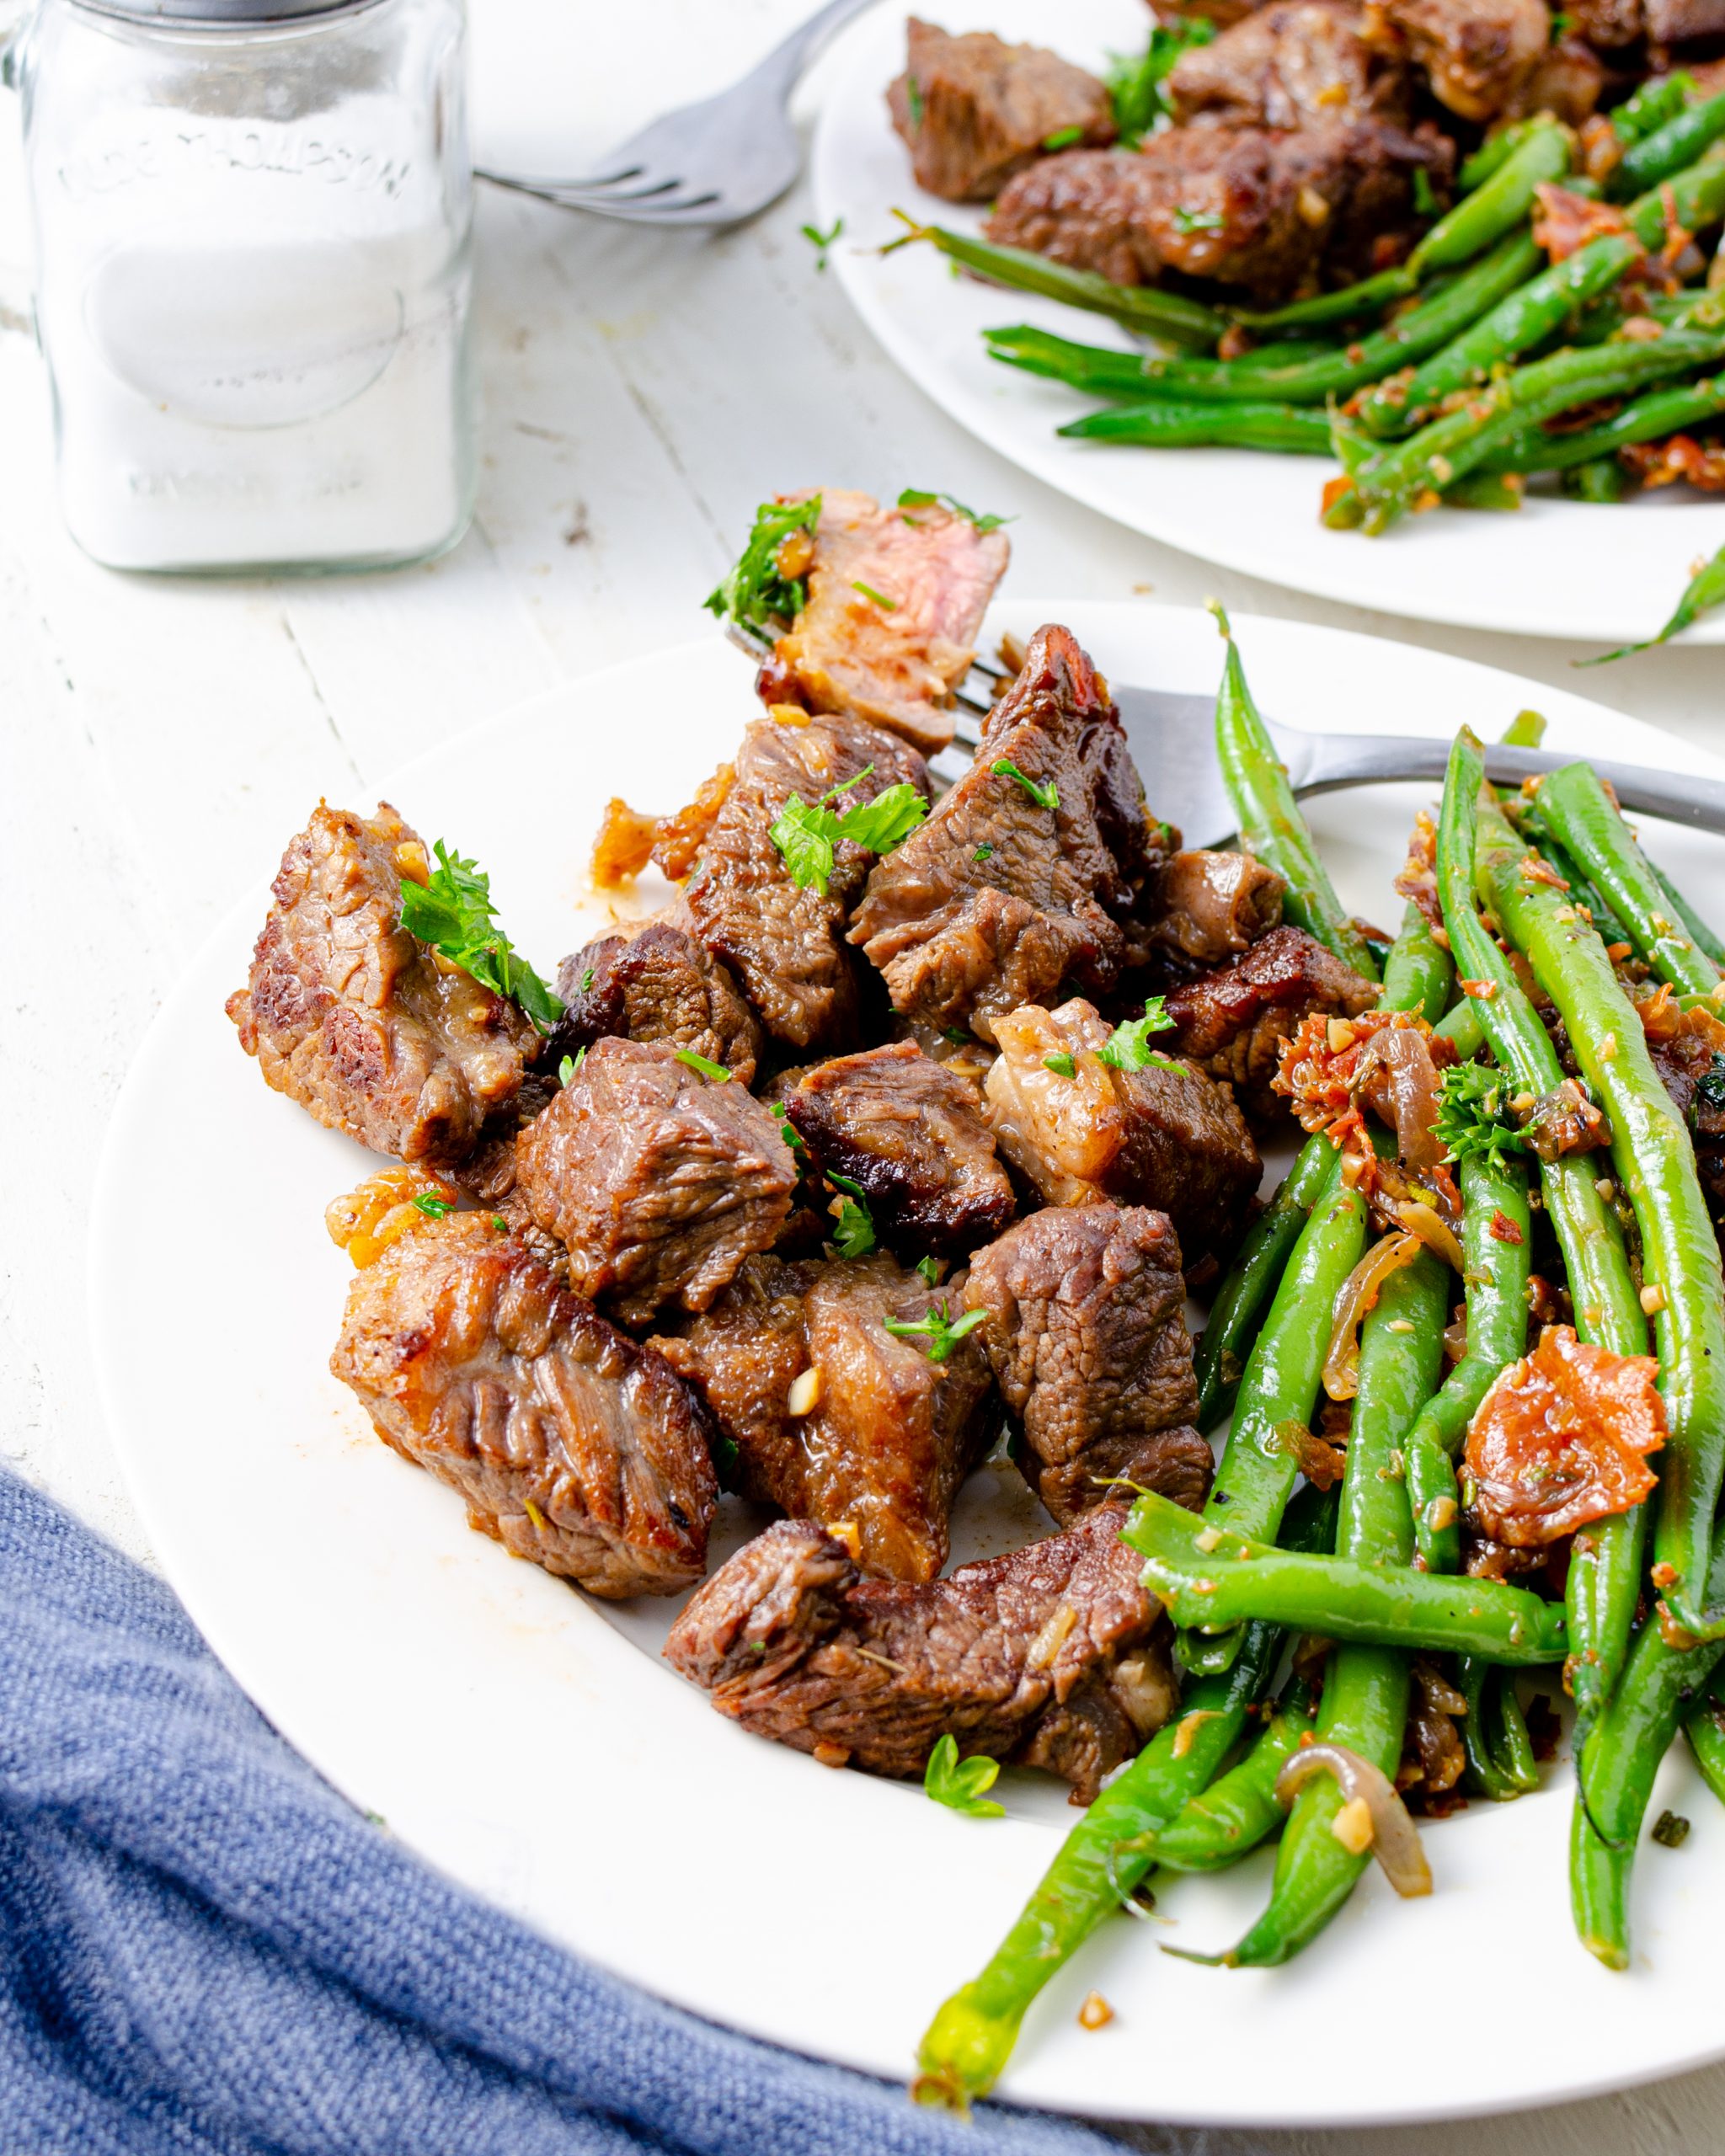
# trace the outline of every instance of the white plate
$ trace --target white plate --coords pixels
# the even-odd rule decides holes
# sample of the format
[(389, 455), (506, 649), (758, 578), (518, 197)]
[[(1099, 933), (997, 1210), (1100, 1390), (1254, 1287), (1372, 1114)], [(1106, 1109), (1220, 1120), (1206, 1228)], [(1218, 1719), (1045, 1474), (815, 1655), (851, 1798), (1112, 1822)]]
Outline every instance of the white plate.
[[(845, 232), (830, 259), (865, 323), (908, 376), (962, 426), (1039, 479), (1125, 526), (1202, 558), (1294, 589), (1393, 614), (1470, 627), (1616, 643), (1653, 635), (1669, 616), (1699, 557), (1725, 545), (1725, 507), (1672, 488), (1610, 510), (1540, 496), (1512, 515), (1446, 511), (1407, 520), (1380, 539), (1326, 530), (1318, 520), (1320, 489), (1336, 468), (1322, 459), (1226, 450), (1152, 451), (1059, 439), (1055, 430), (1096, 401), (988, 359), (980, 333), (985, 328), (1027, 321), (1081, 341), (1128, 346), (1131, 340), (1102, 318), (951, 275), (951, 265), (928, 246), (908, 247), (882, 259), (877, 245), (901, 230), (890, 211), (963, 229), (980, 229), (983, 211), (944, 203), (915, 186), (905, 149), (889, 125), (882, 92), (903, 67), (903, 8), (877, 8), (852, 27), (830, 66), (836, 87), (823, 109), (814, 148), (814, 184), (821, 226), (842, 216)], [(1141, 50), (1149, 19), (1140, 0), (968, 0), (937, 11), (942, 26), (1055, 45), (1068, 59), (1100, 70), (1108, 52)], [(1690, 640), (1725, 641), (1724, 615), (1690, 632)]]
[[(322, 1208), (376, 1163), (264, 1086), (222, 1013), (267, 904), (261, 879), (194, 963), (142, 1047), (109, 1132), (92, 1231), (93, 1353), (129, 1484), (167, 1572), (216, 1651), (268, 1715), (344, 1792), (444, 1870), (606, 1966), (715, 2020), (891, 2076), (903, 2073), (932, 2007), (985, 1958), (1074, 1817), (1045, 1777), (1006, 1776), (1009, 1817), (983, 1824), (937, 1808), (913, 1788), (837, 1772), (737, 1731), (655, 1659), (667, 1605), (598, 1606), (466, 1529), (457, 1497), (384, 1449), (327, 1365), (350, 1270), (323, 1231)], [(1247, 2123), (1359, 2122), (1480, 2111), (1570, 2096), (1674, 2070), (1725, 2052), (1722, 1951), (1710, 1910), (1725, 1883), (1725, 1816), (1676, 1760), (1655, 1793), (1696, 1822), (1680, 1855), (1650, 1849), (1637, 1876), (1635, 1973), (1609, 1977), (1573, 1942), (1565, 1902), (1566, 1780), (1501, 1812), (1478, 1806), (1427, 1834), (1438, 1892), (1417, 1908), (1395, 1904), (1372, 1875), (1320, 1944), (1283, 1972), (1225, 1973), (1161, 1956), (1158, 1939), (1218, 1946), (1241, 1931), (1265, 1893), (1268, 1860), (1167, 1896), (1175, 1931), (1115, 1922), (1033, 2009), (1006, 2093), (1023, 2100), (1106, 2115)], [(424, 835), (457, 841), (492, 872), (503, 921), (543, 969), (582, 939), (581, 871), (599, 808), (611, 792), (667, 808), (729, 750), (752, 707), (749, 670), (717, 636), (560, 687), (409, 766), (384, 791)], [(1464, 719), (1488, 736), (1536, 700), (1566, 746), (1698, 770), (1722, 768), (1632, 719), (1458, 659), (1290, 622), (1241, 623), (1250, 677), (1269, 712), (1365, 732), (1383, 724), (1442, 737)], [(1221, 659), (1214, 626), (1197, 611), (1084, 604), (998, 608), (996, 629), (1064, 619), (1115, 677), (1183, 691), (1213, 688)], [(1412, 812), (1431, 789), (1407, 786), (1327, 798), (1312, 818), (1346, 901), (1382, 917)], [(972, 1479), (963, 1540), (969, 1550), (1035, 1531), (1009, 1469)], [(1700, 903), (1725, 919), (1725, 857), (1714, 842), (1674, 833), (1662, 851)], [(1106, 2032), (1076, 2028), (1076, 2006), (1097, 1984), (1118, 2009)]]

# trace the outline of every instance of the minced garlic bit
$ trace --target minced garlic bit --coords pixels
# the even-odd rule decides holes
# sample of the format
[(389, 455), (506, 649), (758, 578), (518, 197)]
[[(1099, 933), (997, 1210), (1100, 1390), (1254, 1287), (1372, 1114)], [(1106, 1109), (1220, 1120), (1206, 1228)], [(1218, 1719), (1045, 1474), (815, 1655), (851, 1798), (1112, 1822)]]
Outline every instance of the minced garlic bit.
[(1598, 1054), (1601, 1062), (1610, 1062), (1616, 1060), (1618, 1051), (1618, 1043), (1615, 1033), (1607, 1033), (1601, 1038), (1598, 1046)]
[(1428, 1524), (1434, 1532), (1443, 1532), (1454, 1524), (1459, 1516), (1457, 1504), (1453, 1497), (1446, 1496), (1433, 1500), (1428, 1509)]
[(1081, 2004), (1076, 2017), (1080, 2026), (1091, 2031), (1098, 2030), (1108, 2025), (1115, 2018), (1114, 2010), (1100, 1992), (1092, 1990), (1087, 1996)]
[(1182, 1758), (1189, 1751), (1200, 1724), (1216, 1716), (1217, 1710), (1193, 1710), (1183, 1716), (1176, 1730), (1172, 1752), (1172, 1758)]
[(812, 1366), (800, 1374), (792, 1383), (787, 1396), (787, 1412), (790, 1416), (799, 1417), (811, 1413), (820, 1404), (823, 1392), (822, 1373)]
[(1049, 1616), (1032, 1643), (1027, 1656), (1025, 1666), (1027, 1672), (1033, 1672), (1050, 1666), (1078, 1622), (1078, 1611), (1070, 1604), (1061, 1603)]
[(1610, 1177), (1601, 1177), (1596, 1180), (1594, 1186), (1597, 1194), (1608, 1203), (1613, 1200), (1616, 1195), (1616, 1183)]
[(1342, 1054), (1353, 1046), (1358, 1038), (1357, 1030), (1345, 1019), (1332, 1017), (1328, 1021), (1327, 1029), (1327, 1045), (1332, 1053)]
[(1510, 1103), (1511, 1110), (1519, 1114), (1527, 1114), (1536, 1104), (1536, 1097), (1530, 1091), (1523, 1091), (1514, 1097)]
[(851, 1754), (848, 1747), (823, 1741), (815, 1746), (812, 1756), (818, 1764), (834, 1769), (841, 1769), (848, 1764)]
[(1370, 1804), (1364, 1796), (1355, 1796), (1342, 1806), (1331, 1822), (1331, 1831), (1336, 1839), (1351, 1855), (1364, 1855), (1370, 1848), (1374, 1839), (1374, 1829)]
[(1654, 1315), (1665, 1308), (1666, 1301), (1664, 1288), (1656, 1283), (1649, 1283), (1640, 1290), (1639, 1301), (1644, 1313), (1650, 1316)]
[(1204, 1528), (1194, 1538), (1194, 1546), (1205, 1554), (1214, 1551), (1220, 1544), (1222, 1538), (1220, 1529), (1213, 1525)]
[(531, 1498), (526, 1498), (524, 1502), (524, 1508), (529, 1519), (536, 1530), (542, 1533), (546, 1526), (545, 1516)]

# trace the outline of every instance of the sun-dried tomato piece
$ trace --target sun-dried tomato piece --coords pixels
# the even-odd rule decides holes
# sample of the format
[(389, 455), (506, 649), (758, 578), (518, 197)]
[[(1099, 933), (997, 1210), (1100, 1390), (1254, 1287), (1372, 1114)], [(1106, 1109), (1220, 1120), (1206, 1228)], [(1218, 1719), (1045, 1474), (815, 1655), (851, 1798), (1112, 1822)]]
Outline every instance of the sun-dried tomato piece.
[(590, 871), (593, 883), (600, 889), (613, 889), (635, 878), (647, 864), (659, 827), (657, 819), (637, 813), (621, 797), (613, 797), (607, 802), (593, 846)]
[(1629, 221), (1621, 210), (1601, 201), (1580, 195), (1554, 184), (1538, 185), (1532, 234), (1536, 244), (1546, 250), (1553, 265), (1561, 262), (1589, 242), (1604, 235), (1629, 232)]
[(1668, 1433), (1664, 1405), (1655, 1388), (1658, 1361), (1651, 1356), (1620, 1356), (1578, 1339), (1572, 1327), (1560, 1325), (1545, 1327), (1535, 1350), (1501, 1374), (1477, 1411), (1466, 1438), (1465, 1462), (1473, 1488), (1467, 1517), (1476, 1533), (1514, 1549), (1546, 1545), (1591, 1521), (1627, 1510), (1645, 1499), (1656, 1483), (1645, 1456), (1664, 1446)]
[(1393, 887), (1398, 894), (1413, 900), (1432, 930), (1435, 938), (1445, 950), (1450, 947), (1437, 891), (1435, 870), (1436, 828), (1429, 812), (1419, 810), (1410, 837), (1405, 867), (1395, 879)]
[(658, 823), (651, 857), (670, 881), (682, 882), (692, 873), (702, 846), (729, 793), (736, 776), (734, 764), (721, 763), (711, 776), (700, 783), (692, 802)]
[(1689, 435), (1680, 433), (1660, 441), (1629, 446), (1619, 452), (1620, 459), (1632, 475), (1646, 488), (1655, 488), (1683, 481), (1703, 492), (1725, 491), (1725, 446), (1717, 442), (1703, 443)]

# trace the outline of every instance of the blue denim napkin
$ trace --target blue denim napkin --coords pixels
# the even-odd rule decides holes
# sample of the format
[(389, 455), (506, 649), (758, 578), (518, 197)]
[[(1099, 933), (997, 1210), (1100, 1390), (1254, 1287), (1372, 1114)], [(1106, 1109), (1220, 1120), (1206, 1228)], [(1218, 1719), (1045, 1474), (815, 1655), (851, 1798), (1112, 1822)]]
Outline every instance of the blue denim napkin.
[(0, 1470), (0, 2150), (12, 2156), (1100, 2156), (1120, 2146), (1077, 2124), (988, 2106), (967, 2124), (916, 2109), (901, 2089), (727, 2034), (609, 1978), (446, 1882), (351, 1810), (275, 1734), (223, 1672), (168, 1591), (29, 1486)]

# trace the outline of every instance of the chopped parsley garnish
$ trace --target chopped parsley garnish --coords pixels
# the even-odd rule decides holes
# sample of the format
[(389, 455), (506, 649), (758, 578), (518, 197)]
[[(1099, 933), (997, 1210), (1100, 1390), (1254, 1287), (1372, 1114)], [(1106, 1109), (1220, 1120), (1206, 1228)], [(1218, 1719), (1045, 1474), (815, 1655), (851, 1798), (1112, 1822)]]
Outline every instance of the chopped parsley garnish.
[(453, 1203), (433, 1193), (425, 1192), (414, 1194), (410, 1202), (414, 1207), (428, 1218), (435, 1220), (441, 1219), (455, 1209)]
[(1414, 169), (1413, 184), (1413, 204), (1417, 214), (1423, 217), (1434, 217), (1439, 212), (1438, 200), (1429, 174), (1424, 167), (1418, 165)]
[(588, 1051), (585, 1044), (573, 1058), (566, 1055), (562, 1058), (558, 1066), (558, 1078), (560, 1086), (567, 1088), (574, 1075), (581, 1068)]
[(1057, 1075), (1067, 1079), (1076, 1078), (1076, 1064), (1074, 1055), (1069, 1052), (1056, 1052), (1043, 1058), (1044, 1067)]
[(509, 1231), (509, 1225), (505, 1218), (500, 1214), (494, 1214), (491, 1218), (491, 1225), (494, 1232), (499, 1235), (507, 1235)]
[(540, 1033), (549, 1032), (565, 1007), (545, 982), (518, 953), (496, 923), (486, 874), (478, 872), (474, 862), (451, 852), (440, 839), (433, 848), (438, 864), (425, 883), (401, 878), (401, 926), (493, 991), (515, 1002)]
[(982, 1322), (984, 1314), (980, 1309), (965, 1311), (955, 1321), (951, 1320), (945, 1299), (932, 1306), (921, 1321), (909, 1321), (884, 1319), (884, 1328), (897, 1337), (926, 1338), (928, 1343), (926, 1351), (929, 1362), (938, 1364), (948, 1359), (953, 1346)]
[(1695, 1122), (1697, 1110), (1703, 1107), (1716, 1112), (1725, 1111), (1725, 1054), (1716, 1050), (1706, 1070), (1697, 1081), (1690, 1113), (1691, 1124)]
[(1201, 18), (1178, 16), (1153, 26), (1146, 49), (1138, 56), (1112, 55), (1105, 77), (1121, 148), (1135, 149), (1145, 136), (1172, 115), (1162, 84), (1185, 51), (1213, 41), (1216, 25)]
[(826, 1179), (845, 1194), (836, 1219), (833, 1241), (841, 1257), (853, 1258), (864, 1255), (876, 1246), (877, 1236), (871, 1213), (861, 1186), (852, 1179), (827, 1169)]
[(978, 862), (984, 862), (991, 857), (996, 849), (991, 843), (985, 841), (976, 847), (972, 858)]
[(841, 216), (835, 219), (829, 230), (823, 232), (811, 222), (802, 225), (799, 228), (802, 236), (817, 249), (816, 270), (824, 271), (827, 265), (828, 252), (841, 235), (844, 229), (844, 218)]
[(979, 1753), (960, 1762), (955, 1737), (949, 1732), (937, 1741), (925, 1765), (924, 1791), (932, 1800), (958, 1812), (977, 1817), (1005, 1816), (1004, 1806), (983, 1795), (998, 1778), (999, 1763), (991, 1757)]
[(728, 1082), (732, 1075), (729, 1068), (689, 1049), (680, 1049), (675, 1052), (674, 1059), (714, 1082)]
[(932, 1256), (925, 1256), (917, 1264), (915, 1269), (931, 1289), (938, 1284), (943, 1269), (942, 1262)]
[(1440, 1075), (1439, 1106), (1433, 1126), (1434, 1134), (1456, 1165), (1471, 1157), (1482, 1157), (1490, 1167), (1501, 1172), (1507, 1165), (1506, 1154), (1526, 1152), (1529, 1141), (1510, 1110), (1511, 1085), (1503, 1072), (1493, 1067), (1471, 1062), (1450, 1066)]
[(905, 80), (907, 112), (913, 129), (920, 130), (923, 121), (925, 109), (925, 101), (917, 80), (913, 75), (907, 75)]
[(795, 885), (825, 894), (838, 841), (847, 840), (878, 855), (891, 851), (926, 818), (927, 804), (916, 787), (907, 780), (887, 787), (867, 802), (852, 803), (840, 811), (829, 805), (849, 792), (874, 771), (872, 763), (844, 784), (830, 789), (811, 805), (793, 792), (772, 826), (770, 835)]
[(1170, 1059), (1159, 1056), (1148, 1047), (1148, 1035), (1172, 1029), (1176, 1022), (1166, 1013), (1164, 997), (1158, 995), (1146, 998), (1142, 1017), (1118, 1024), (1108, 1040), (1097, 1052), (1099, 1061), (1126, 1072), (1138, 1072), (1153, 1063), (1167, 1064)]
[(1068, 148), (1082, 141), (1086, 131), (1081, 125), (1073, 124), (1055, 131), (1043, 140), (1042, 147), (1045, 152), (1055, 152)]
[(1058, 789), (1055, 782), (1039, 782), (1028, 776), (1009, 759), (1001, 759), (994, 763), (991, 768), (995, 774), (1010, 776), (1020, 785), (1033, 801), (1045, 809), (1056, 810), (1059, 804)]
[(1171, 221), (1176, 232), (1182, 234), (1220, 230), (1226, 221), (1220, 212), (1195, 211), (1180, 205), (1172, 211)]
[[(988, 513), (979, 514), (959, 501), (948, 494), (906, 488), (899, 495), (897, 506), (903, 510), (942, 506), (953, 514), (969, 522), (980, 535), (985, 535), (1017, 519)], [(915, 520), (907, 516), (905, 521), (914, 523)]]
[(968, 1045), (973, 1036), (967, 1029), (954, 1025), (942, 1028), (942, 1038), (949, 1043), (957, 1045)]
[(760, 634), (772, 636), (795, 619), (807, 603), (807, 587), (802, 577), (785, 577), (779, 567), (780, 549), (796, 533), (814, 531), (820, 518), (822, 497), (817, 494), (803, 503), (768, 502), (759, 505), (747, 543), (733, 569), (703, 603), (709, 611)]
[(590, 992), (594, 985), (595, 978), (595, 969), (590, 966), (584, 969), (579, 979), (578, 988), (579, 993), (585, 994)]
[(782, 1138), (793, 1152), (807, 1154), (807, 1145), (801, 1134), (789, 1119), (787, 1107), (783, 1102), (774, 1102), (770, 1104), (771, 1111), (778, 1122)]
[(1574, 18), (1570, 13), (1561, 12), (1553, 12), (1551, 19), (1550, 41), (1555, 46), (1567, 35), (1573, 26)]
[(1688, 1817), (1668, 1809), (1663, 1812), (1651, 1830), (1651, 1837), (1655, 1842), (1666, 1848), (1674, 1849), (1681, 1846), (1687, 1838), (1690, 1830), (1690, 1822)]
[(865, 583), (853, 579), (850, 587), (884, 611), (889, 612), (897, 611), (897, 602), (889, 598)]

